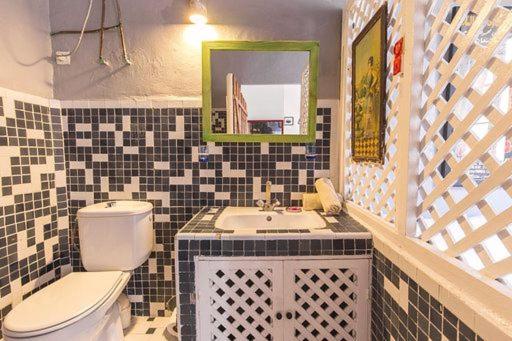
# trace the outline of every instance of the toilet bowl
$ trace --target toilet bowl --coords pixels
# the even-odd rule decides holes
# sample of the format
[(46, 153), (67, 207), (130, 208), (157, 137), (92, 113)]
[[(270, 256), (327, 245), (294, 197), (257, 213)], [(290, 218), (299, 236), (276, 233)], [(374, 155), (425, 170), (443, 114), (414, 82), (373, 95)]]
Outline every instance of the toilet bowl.
[(117, 330), (116, 325), (119, 319), (119, 315), (115, 304), (116, 300), (126, 285), (130, 277), (129, 273), (117, 271), (109, 271), (107, 272), (94, 272), (72, 273), (37, 292), (19, 304), (6, 317), (3, 324), (4, 340), (95, 340), (115, 340), (115, 338), (106, 337), (108, 333)]
[(130, 278), (131, 271), (146, 261), (153, 247), (152, 207), (150, 203), (130, 201), (120, 201), (97, 204), (79, 210), (78, 214), (81, 254), (82, 261), (87, 272), (78, 272), (72, 273), (58, 280), (30, 296), (15, 307), (6, 317), (2, 326), (4, 341), (52, 341), (56, 340), (91, 341), (116, 341), (123, 340), (123, 329), (117, 301)]

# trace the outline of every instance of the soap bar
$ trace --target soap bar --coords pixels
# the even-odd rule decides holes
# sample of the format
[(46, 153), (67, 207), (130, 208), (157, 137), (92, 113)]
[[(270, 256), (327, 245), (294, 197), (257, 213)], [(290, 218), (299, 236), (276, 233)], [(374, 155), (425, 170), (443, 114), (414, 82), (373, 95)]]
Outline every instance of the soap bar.
[(287, 207), (286, 210), (288, 212), (295, 213), (299, 213), (303, 210), (302, 209), (301, 207)]
[(323, 208), (321, 203), (319, 194), (317, 193), (303, 193), (303, 207), (305, 211), (317, 210)]

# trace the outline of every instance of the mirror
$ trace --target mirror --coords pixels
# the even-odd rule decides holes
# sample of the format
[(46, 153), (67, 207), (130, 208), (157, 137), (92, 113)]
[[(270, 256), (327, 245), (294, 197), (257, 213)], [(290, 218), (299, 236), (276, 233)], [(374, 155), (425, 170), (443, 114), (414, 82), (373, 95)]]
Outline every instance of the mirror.
[(218, 41), (203, 43), (203, 139), (207, 141), (230, 142), (315, 142), (318, 47), (318, 42), (262, 42)]

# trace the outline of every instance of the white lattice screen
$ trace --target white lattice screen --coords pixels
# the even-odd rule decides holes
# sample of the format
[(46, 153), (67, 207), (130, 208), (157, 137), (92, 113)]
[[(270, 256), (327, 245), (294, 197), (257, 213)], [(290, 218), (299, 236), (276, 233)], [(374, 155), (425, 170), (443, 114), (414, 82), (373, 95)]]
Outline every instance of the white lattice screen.
[(294, 269), (293, 278), (293, 284), (291, 289), (294, 293), (294, 297), (292, 307), (295, 312), (295, 316), (293, 322), (294, 336), (296, 340), (314, 340), (319, 338), (337, 340), (356, 340), (356, 317), (356, 305), (358, 298), (358, 276), (349, 268), (311, 269)]
[[(432, 244), (449, 256), (457, 258), (487, 276), (512, 286), (512, 58), (512, 7), (510, 2), (486, 0), (422, 0), (420, 4), (426, 4), (424, 39), (413, 51), (422, 50), (424, 57), (423, 61), (410, 51), (414, 46), (404, 46), (409, 53), (404, 63), (411, 65), (409, 72), (421, 72), (423, 89), (418, 111), (400, 107), (402, 102), (397, 98), (412, 95), (405, 92), (404, 76), (389, 77), (387, 84), (388, 101), (387, 105), (386, 158), (383, 166), (353, 163), (350, 159), (351, 73), (351, 43), (379, 7), (382, 1), (354, 0), (348, 4), (348, 26), (346, 34), (348, 50), (343, 61), (348, 67), (344, 76), (348, 78), (345, 88), (345, 193), (348, 200), (394, 224), (404, 216), (416, 221), (416, 229), (396, 225), (398, 233), (408, 233)], [(411, 28), (417, 24), (418, 16), (412, 11), (403, 11), (408, 2), (388, 1), (388, 42), (390, 49), (398, 38), (412, 36)], [(414, 145), (408, 145), (404, 133), (417, 134), (404, 121), (404, 115), (419, 121), (418, 144), (419, 154), (417, 179), (408, 178), (408, 183), (399, 181), (398, 174), (405, 161), (410, 168), (411, 162), (404, 153), (416, 153)], [(406, 193), (406, 185), (418, 182), (417, 201), (408, 208), (401, 193)], [(417, 75), (409, 76), (411, 90)], [(388, 66), (392, 58), (388, 52)]]
[[(355, 163), (351, 161), (351, 153), (350, 148), (345, 148), (345, 193), (347, 198), (362, 207), (380, 216), (388, 222), (394, 223), (396, 218), (396, 184), (395, 180), (396, 176), (397, 162), (398, 117), (399, 109), (398, 103), (399, 91), (399, 78), (387, 78), (387, 93), (386, 116), (387, 126), (385, 139), (386, 153), (383, 166), (366, 163)], [(382, 4), (382, 0), (359, 0), (353, 2), (347, 10), (349, 18), (347, 37), (347, 46), (351, 46), (354, 40)], [(392, 46), (401, 35), (402, 25), (401, 4), (400, 0), (388, 1), (388, 46)], [(350, 147), (351, 125), (351, 69), (352, 63), (350, 51), (345, 57), (346, 65), (344, 77), (347, 77), (347, 95), (345, 99), (345, 108), (346, 118), (345, 131), (346, 145)], [(388, 51), (387, 63), (389, 71), (391, 60), (391, 47)]]
[(218, 260), (213, 257), (196, 260), (196, 280), (197, 286), (199, 335), (201, 340), (271, 340), (275, 341), (290, 340), (307, 341), (312, 340), (341, 341), (368, 340), (369, 318), (369, 290), (370, 259), (295, 259), (291, 257), (285, 257), (279, 260), (271, 260), (263, 258), (249, 260), (245, 257), (230, 257), (230, 259)]
[(224, 262), (218, 261), (211, 265), (207, 262), (199, 262), (198, 267), (200, 271), (200, 279), (198, 283), (201, 293), (199, 313), (204, 315), (200, 320), (201, 339), (208, 340), (272, 340), (276, 331), (275, 320), (276, 306), (282, 306), (281, 287), (282, 276), (280, 263), (271, 261), (261, 264), (257, 264), (249, 262)]
[(501, 5), (499, 1), (480, 0), (476, 1), (438, 1), (429, 1), (426, 27), (424, 73), (424, 96), (421, 108), (419, 187), (417, 211), (417, 236), (431, 243), (451, 256), (457, 257), (489, 277), (501, 280), (512, 286), (512, 227), (511, 223), (512, 209), (512, 150), (511, 146), (512, 138), (511, 84), (512, 80), (512, 10)]

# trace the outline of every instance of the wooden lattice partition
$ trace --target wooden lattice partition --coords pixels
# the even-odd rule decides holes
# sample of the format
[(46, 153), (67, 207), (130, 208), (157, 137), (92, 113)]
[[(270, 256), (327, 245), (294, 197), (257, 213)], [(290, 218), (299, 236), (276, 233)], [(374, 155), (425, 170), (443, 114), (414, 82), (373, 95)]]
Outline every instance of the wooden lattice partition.
[[(400, 78), (389, 76), (387, 80), (387, 91), (386, 116), (387, 126), (385, 139), (386, 151), (384, 165), (365, 163), (354, 163), (351, 159), (351, 152), (349, 147), (345, 148), (345, 193), (347, 198), (362, 207), (380, 216), (390, 223), (394, 223), (396, 218), (396, 172), (398, 163), (397, 142), (398, 136), (399, 88)], [(353, 2), (347, 10), (349, 19), (346, 36), (347, 46), (352, 46), (353, 41), (380, 7), (384, 1), (376, 0), (361, 0)], [(391, 69), (391, 53), (392, 47), (402, 34), (402, 27), (401, 0), (388, 1), (388, 46), (387, 69)], [(351, 125), (351, 69), (352, 63), (350, 50), (345, 54), (346, 67), (343, 74), (347, 79), (345, 103), (345, 145), (350, 147)]]
[(433, 245), (450, 257), (455, 257), (490, 278), (512, 287), (512, 132), (512, 11), (510, 2), (486, 0), (455, 0), (388, 1), (388, 75), (392, 61), (391, 49), (398, 38), (405, 37), (404, 73), (398, 76), (387, 76), (387, 120), (385, 161), (383, 165), (355, 163), (350, 159), (351, 78), (351, 47), (353, 41), (383, 2), (376, 0), (354, 0), (348, 4), (347, 12), (348, 18), (344, 33), (345, 48), (344, 55), (344, 118), (344, 190), (346, 198), (358, 206), (380, 217), (389, 226), (394, 226), (398, 234), (418, 238)]
[(512, 285), (512, 109), (511, 85), (512, 81), (512, 10), (499, 1), (483, 0), (465, 1), (430, 0), (428, 4), (426, 21), (423, 99), (421, 105), (420, 148), (416, 236), (434, 245), (449, 256), (457, 257), (486, 276)]

